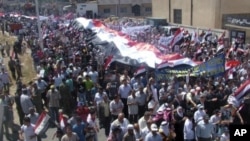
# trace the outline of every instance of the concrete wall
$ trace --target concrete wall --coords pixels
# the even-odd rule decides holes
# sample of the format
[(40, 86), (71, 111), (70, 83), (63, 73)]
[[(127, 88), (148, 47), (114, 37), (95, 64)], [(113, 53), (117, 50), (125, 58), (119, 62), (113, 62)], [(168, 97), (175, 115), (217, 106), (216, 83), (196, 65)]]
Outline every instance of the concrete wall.
[[(108, 17), (112, 15), (116, 15), (117, 14), (117, 10), (116, 5), (98, 5), (98, 15), (100, 15), (102, 17)], [(106, 9), (110, 9), (110, 13), (104, 13), (105, 8)]]
[(152, 3), (152, 15), (153, 17), (166, 18), (168, 22), (169, 20), (169, 5), (168, 1), (170, 0), (153, 0)]
[(76, 9), (77, 13), (79, 13), (81, 15), (85, 15), (86, 13), (86, 11), (93, 11), (93, 15), (94, 13), (98, 14), (98, 7), (96, 3), (92, 3), (88, 4), (84, 3), (78, 3), (77, 6), (77, 11)]
[(217, 1), (221, 1), (221, 14), (229, 14), (236, 13), (234, 14), (245, 13), (250, 13), (250, 0), (219, 0)]
[(98, 2), (98, 4), (102, 5), (106, 5), (119, 4), (117, 3), (124, 4), (133, 4), (131, 5), (139, 4), (140, 5), (144, 3), (152, 3), (152, 0), (97, 0)]
[(190, 25), (191, 21), (190, 23), (191, 19), (190, 21), (191, 11), (191, 0), (171, 0), (171, 18), (170, 22), (174, 22), (174, 9), (182, 9), (182, 24), (186, 25)]
[[(152, 0), (152, 12), (154, 17), (166, 18), (168, 20), (166, 21), (173, 22), (174, 20), (174, 9), (182, 9), (182, 24), (187, 25), (191, 25), (191, 0)], [(193, 0), (193, 26), (197, 26), (212, 27), (214, 26), (215, 10), (215, 1), (218, 1), (216, 0)], [(171, 10), (169, 11), (169, 1), (170, 1), (171, 5)], [(171, 15), (171, 20), (169, 17), (169, 12), (172, 14)]]
[[(129, 17), (134, 16), (134, 13), (132, 13), (132, 6), (134, 5), (128, 4), (120, 4), (120, 8), (117, 7), (119, 6), (115, 4), (112, 5), (98, 5), (98, 14), (102, 17), (108, 17), (112, 15), (118, 16), (117, 15), (117, 14), (121, 17)], [(146, 11), (146, 8), (150, 8), (152, 9), (151, 3), (146, 3), (139, 5), (141, 6), (140, 11), (141, 9), (141, 16), (152, 16), (152, 11)], [(104, 9), (110, 9), (110, 13), (104, 13)], [(126, 9), (126, 11), (121, 10), (123, 9)], [(117, 13), (117, 8), (118, 8), (118, 12), (120, 13)]]
[[(210, 28), (221, 28), (222, 26), (222, 15), (224, 14), (241, 13), (250, 13), (250, 0), (193, 0), (193, 26), (196, 26)], [(154, 17), (166, 18), (168, 21), (173, 22), (174, 15), (173, 10), (176, 9), (182, 9), (182, 24), (189, 25), (191, 25), (191, 0), (152, 0), (152, 13)], [(171, 19), (169, 19), (169, 1), (171, 1)]]
[(218, 0), (193, 0), (193, 26), (197, 26), (211, 28), (216, 28), (214, 21), (215, 23), (216, 7), (216, 1)]
[[(141, 16), (149, 17), (152, 16), (152, 4), (150, 3), (145, 3), (141, 5)], [(146, 8), (151, 8), (151, 12), (147, 11), (146, 12)]]

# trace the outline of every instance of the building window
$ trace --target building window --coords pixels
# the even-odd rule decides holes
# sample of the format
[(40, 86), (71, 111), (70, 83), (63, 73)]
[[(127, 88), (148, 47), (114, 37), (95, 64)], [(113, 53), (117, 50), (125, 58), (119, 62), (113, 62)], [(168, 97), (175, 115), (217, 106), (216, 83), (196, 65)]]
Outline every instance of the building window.
[(152, 12), (152, 8), (150, 7), (146, 7), (145, 10), (145, 12)]
[(174, 9), (174, 23), (181, 24), (182, 24), (182, 10), (180, 9)]
[(120, 9), (120, 13), (127, 13), (127, 7), (121, 7)]
[(107, 14), (108, 13), (110, 13), (110, 9), (108, 8), (104, 9), (103, 12)]

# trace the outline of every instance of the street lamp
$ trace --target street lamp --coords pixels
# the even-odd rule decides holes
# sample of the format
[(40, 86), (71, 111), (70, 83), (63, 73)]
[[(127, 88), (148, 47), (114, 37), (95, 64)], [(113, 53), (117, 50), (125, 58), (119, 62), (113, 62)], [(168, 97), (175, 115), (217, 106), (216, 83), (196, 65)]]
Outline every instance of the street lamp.
[(44, 47), (43, 44), (43, 40), (42, 35), (41, 24), (39, 12), (39, 5), (38, 0), (35, 0), (36, 8), (37, 21), (39, 38), (39, 43), (40, 47), (42, 50), (42, 52)]

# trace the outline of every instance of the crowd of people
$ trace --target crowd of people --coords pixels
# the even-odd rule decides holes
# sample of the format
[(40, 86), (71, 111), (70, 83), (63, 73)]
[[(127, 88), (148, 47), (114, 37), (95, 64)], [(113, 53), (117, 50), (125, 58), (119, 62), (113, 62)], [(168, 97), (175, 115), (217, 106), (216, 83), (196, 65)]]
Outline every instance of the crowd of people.
[[(104, 69), (102, 64), (98, 64), (97, 58), (98, 54), (93, 49), (93, 44), (89, 44), (88, 38), (95, 35), (87, 29), (77, 30), (72, 23), (66, 26), (63, 21), (52, 21), (54, 20), (43, 21), (41, 26), (43, 31), (43, 46), (41, 46), (38, 36), (37, 21), (33, 19), (19, 18), (6, 16), (1, 19), (7, 24), (12, 21), (22, 24), (22, 30), (9, 31), (7, 27), (2, 29), (12, 33), (19, 37), (13, 46), (14, 53), (9, 53), (9, 43), (2, 43), (2, 58), (6, 59), (10, 57), (8, 65), (11, 75), (3, 68), (4, 64), (1, 61), (1, 88), (2, 92), (1, 97), (4, 102), (4, 131), (7, 139), (11, 140), (9, 133), (10, 127), (13, 133), (19, 133), (19, 140), (28, 141), (47, 140), (43, 138), (44, 134), (36, 135), (34, 132), (35, 125), (41, 113), (45, 110), (50, 116), (50, 128), (58, 128), (54, 136), (60, 141), (98, 141), (98, 132), (103, 129), (108, 141), (210, 141), (214, 140), (225, 141), (229, 141), (229, 124), (245, 124), (249, 123), (249, 101), (246, 96), (244, 102), (244, 106), (240, 108), (227, 101), (229, 96), (245, 81), (249, 79), (249, 63), (248, 48), (241, 38), (232, 44), (233, 51), (229, 52), (231, 46), (225, 47), (221, 52), (228, 53), (227, 60), (234, 59), (241, 61), (241, 65), (235, 67), (231, 78), (223, 77), (214, 78), (205, 76), (191, 77), (188, 82), (185, 78), (177, 77), (159, 82), (155, 79), (153, 73), (135, 74), (133, 67), (115, 63), (109, 68), (108, 73)], [(214, 56), (217, 52), (218, 42), (206, 41), (196, 45), (187, 44), (177, 52), (182, 55), (203, 62)], [(27, 83), (22, 82), (23, 77), (20, 62), (18, 56), (22, 54), (22, 49), (25, 45), (30, 49), (34, 64), (33, 66), (37, 73), (36, 78)], [(21, 128), (17, 130), (13, 124), (13, 105), (15, 102)], [(16, 91), (14, 101), (10, 96), (15, 94), (9, 92), (10, 84), (14, 84), (14, 79), (16, 82)], [(181, 42), (186, 43), (190, 41), (189, 37)], [(152, 31), (157, 32), (156, 28)]]

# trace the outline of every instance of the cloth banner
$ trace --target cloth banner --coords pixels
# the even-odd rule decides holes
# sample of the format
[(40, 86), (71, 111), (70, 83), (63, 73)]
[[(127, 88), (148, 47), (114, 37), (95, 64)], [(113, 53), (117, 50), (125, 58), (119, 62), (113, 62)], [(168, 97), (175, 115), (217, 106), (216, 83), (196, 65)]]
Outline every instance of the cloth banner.
[(169, 66), (165, 68), (160, 70), (156, 69), (155, 71), (155, 75), (156, 79), (158, 82), (171, 79), (174, 76), (178, 76), (178, 77), (182, 76), (186, 76), (189, 72), (189, 71), (192, 67), (192, 66), (185, 64), (180, 64), (182, 65), (172, 66), (173, 67)]
[(158, 44), (166, 47), (170, 46), (172, 39), (173, 41), (174, 36), (172, 34), (171, 36), (165, 37), (160, 37), (158, 41)]
[[(225, 73), (225, 55), (223, 54), (221, 54), (199, 65), (189, 68), (188, 68), (187, 64), (184, 68), (184, 66), (178, 67), (178, 69), (175, 67), (169, 68), (169, 67), (160, 71), (156, 70), (156, 78), (158, 81), (167, 77), (174, 75), (178, 77), (182, 77), (188, 75), (195, 77), (203, 75), (204, 76), (210, 77), (213, 76), (219, 76)], [(165, 75), (167, 76), (164, 76)]]
[(150, 28), (152, 26), (148, 25), (143, 25), (145, 26), (140, 26), (126, 27), (122, 27), (122, 31), (121, 29), (122, 33), (123, 33), (127, 35), (134, 35), (136, 33), (142, 32)]
[(40, 135), (46, 132), (47, 128), (48, 130), (50, 116), (44, 111), (45, 112), (42, 112), (37, 121), (35, 127), (35, 133), (36, 135)]
[(217, 76), (222, 75), (225, 71), (225, 54), (219, 54), (219, 55), (209, 60), (208, 61), (201, 64), (192, 68), (191, 71), (193, 72), (190, 74), (194, 74), (194, 76), (204, 75), (209, 77), (212, 76)]

